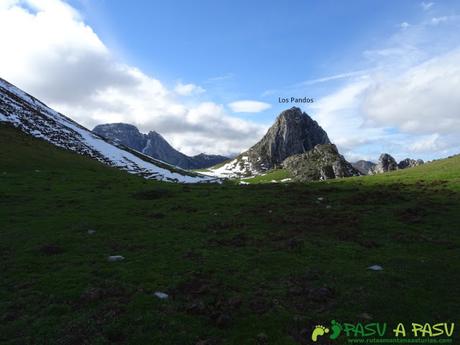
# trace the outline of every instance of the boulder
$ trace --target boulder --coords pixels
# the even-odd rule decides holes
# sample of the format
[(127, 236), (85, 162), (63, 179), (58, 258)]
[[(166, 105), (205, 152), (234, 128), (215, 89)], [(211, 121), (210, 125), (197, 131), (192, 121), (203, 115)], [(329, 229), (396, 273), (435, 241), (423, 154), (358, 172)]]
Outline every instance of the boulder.
[(396, 161), (391, 155), (387, 153), (384, 153), (380, 155), (377, 165), (373, 168), (371, 169), (370, 174), (374, 174), (383, 173), (390, 171), (393, 171), (398, 169), (398, 165)]
[(424, 164), (424, 161), (420, 159), (415, 160), (415, 159), (406, 158), (398, 163), (398, 168), (400, 169), (404, 169), (413, 167), (418, 166)]

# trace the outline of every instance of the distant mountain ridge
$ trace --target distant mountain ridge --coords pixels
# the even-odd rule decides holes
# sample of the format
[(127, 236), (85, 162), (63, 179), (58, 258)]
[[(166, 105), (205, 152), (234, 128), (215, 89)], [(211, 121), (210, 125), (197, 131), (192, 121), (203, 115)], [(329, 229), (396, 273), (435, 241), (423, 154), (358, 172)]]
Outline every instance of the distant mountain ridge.
[(209, 155), (202, 153), (195, 156), (188, 156), (175, 149), (157, 132), (151, 131), (147, 134), (141, 133), (136, 126), (124, 123), (113, 123), (111, 124), (102, 124), (94, 127), (93, 132), (106, 138), (120, 143), (154, 158), (184, 169), (198, 169), (207, 168), (220, 163), (230, 158), (218, 155)]
[(37, 99), (4, 80), (0, 78), (0, 124), (4, 122), (17, 128), (23, 132), (37, 138), (42, 139), (54, 145), (92, 158), (107, 165), (151, 179), (174, 182), (184, 182), (189, 183), (218, 181), (217, 179), (183, 170), (160, 161), (115, 142), (111, 142), (94, 133), (67, 117), (53, 110)]
[(359, 161), (352, 163), (351, 163), (353, 167), (361, 173), (365, 175), (369, 174), (369, 173), (376, 165), (377, 164), (370, 161), (363, 160), (359, 160)]

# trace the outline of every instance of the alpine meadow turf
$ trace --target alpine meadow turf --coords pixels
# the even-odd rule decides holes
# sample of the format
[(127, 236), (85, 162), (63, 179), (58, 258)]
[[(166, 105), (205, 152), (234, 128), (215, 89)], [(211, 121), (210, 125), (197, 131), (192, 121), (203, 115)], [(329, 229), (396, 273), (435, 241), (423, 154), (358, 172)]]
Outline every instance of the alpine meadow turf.
[[(11, 127), (0, 125), (0, 344), (193, 344), (206, 340), (210, 344), (256, 344), (266, 340), (270, 344), (311, 344), (310, 335), (314, 325), (332, 320), (396, 322), (458, 322), (460, 299), (459, 287), (460, 161), (459, 156), (388, 174), (305, 184), (292, 183), (235, 185), (231, 183), (190, 185), (151, 181), (103, 165), (86, 157), (71, 153), (26, 135)], [(106, 259), (112, 255), (123, 255), (124, 260), (111, 263)], [(169, 294), (167, 299), (156, 298), (155, 291)], [(383, 271), (368, 270), (371, 265), (382, 265)], [(279, 171), (280, 178), (288, 177)]]

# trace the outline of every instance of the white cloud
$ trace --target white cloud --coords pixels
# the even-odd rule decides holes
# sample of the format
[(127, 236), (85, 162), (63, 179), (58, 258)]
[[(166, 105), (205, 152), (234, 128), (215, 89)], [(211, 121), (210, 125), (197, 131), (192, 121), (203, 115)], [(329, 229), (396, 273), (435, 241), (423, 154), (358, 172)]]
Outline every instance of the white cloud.
[(368, 71), (364, 70), (360, 70), (358, 71), (348, 72), (320, 78), (308, 80), (297, 84), (297, 86), (302, 85), (312, 85), (320, 83), (343, 79), (360, 76), (365, 74)]
[(331, 139), (348, 159), (378, 157), (379, 153), (388, 152), (394, 155), (398, 160), (407, 157), (426, 158), (442, 157), (460, 152), (460, 138), (457, 134), (460, 130), (460, 62), (460, 50), (455, 50), (411, 67), (397, 77), (383, 68), (364, 77), (356, 78), (333, 93), (319, 99), (311, 107), (315, 118), (328, 133)]
[(430, 159), (443, 157), (460, 152), (460, 138), (457, 134), (460, 130), (460, 49), (456, 32), (460, 17), (451, 15), (444, 25), (434, 26), (431, 19), (402, 28), (395, 34), (373, 49), (364, 52), (368, 68), (366, 76), (352, 77), (330, 94), (318, 99), (314, 105), (310, 107), (319, 123), (325, 128), (344, 154), (351, 159), (372, 157), (376, 159), (381, 152), (388, 152), (400, 159), (407, 157)]
[(263, 135), (265, 126), (232, 117), (225, 113), (223, 106), (209, 102), (201, 103), (188, 98), (187, 105), (180, 99), (182, 95), (195, 95), (205, 90), (194, 84), (178, 84), (174, 90), (170, 90), (160, 81), (147, 75), (135, 67), (119, 62), (91, 28), (85, 24), (77, 11), (61, 0), (18, 0), (6, 2), (2, 0), (0, 6), (0, 76), (39, 98), (51, 106), (90, 128), (99, 123), (116, 122), (127, 122), (137, 125), (142, 131), (155, 130), (164, 135), (166, 139), (189, 154), (195, 154), (202, 151), (224, 154), (233, 153), (247, 148)]
[[(171, 137), (171, 143), (176, 147), (180, 148), (183, 152), (191, 154), (190, 147), (196, 148), (194, 152), (216, 152), (228, 154), (231, 153), (238, 153), (254, 144), (261, 138), (268, 128), (268, 126), (263, 126), (230, 116), (226, 114), (223, 106), (210, 102), (204, 102), (195, 107), (189, 109), (185, 116), (177, 118), (175, 122), (169, 121), (168, 125), (172, 133), (176, 131), (185, 131), (185, 135)], [(181, 122), (185, 121), (188, 125), (187, 128), (181, 128)], [(219, 137), (219, 141), (214, 139)]]
[(315, 120), (325, 129), (328, 134), (331, 141), (338, 145), (340, 151), (349, 159), (362, 158), (369, 159), (370, 156), (376, 156), (380, 153), (380, 149), (372, 152), (359, 152), (359, 148), (382, 140), (386, 135), (385, 129), (377, 127), (364, 127), (365, 120), (358, 111), (362, 101), (362, 97), (370, 85), (371, 82), (368, 77), (361, 77), (348, 84), (344, 87), (331, 94), (321, 98), (310, 107)]
[(409, 149), (411, 151), (415, 153), (420, 152), (424, 152), (428, 150), (438, 150), (445, 147), (444, 146), (444, 145), (440, 143), (440, 135), (436, 133), (434, 134), (428, 135), (423, 137), (416, 141), (410, 144)]
[(448, 17), (447, 16), (443, 16), (441, 17), (434, 17), (431, 19), (431, 23), (434, 25), (438, 25), (440, 23), (444, 22), (448, 20)]
[(271, 105), (267, 103), (258, 101), (250, 100), (239, 100), (241, 101), (236, 101), (228, 104), (228, 105), (233, 112), (240, 113), (257, 113), (268, 109), (271, 108)]
[(430, 9), (434, 4), (434, 2), (422, 2), (420, 5), (424, 11), (426, 11)]
[(180, 82), (175, 86), (174, 90), (178, 95), (185, 96), (195, 95), (204, 93), (206, 91), (205, 89), (201, 87), (191, 83), (189, 84), (184, 84)]
[(400, 27), (404, 29), (409, 27), (410, 25), (410, 24), (406, 22), (402, 22), (400, 25)]
[(447, 133), (460, 131), (460, 50), (456, 50), (445, 55), (431, 59), (410, 69), (398, 78), (387, 80), (376, 80), (369, 89), (364, 100), (363, 109), (369, 120), (376, 124), (398, 127), (405, 132), (423, 134), (436, 132)]

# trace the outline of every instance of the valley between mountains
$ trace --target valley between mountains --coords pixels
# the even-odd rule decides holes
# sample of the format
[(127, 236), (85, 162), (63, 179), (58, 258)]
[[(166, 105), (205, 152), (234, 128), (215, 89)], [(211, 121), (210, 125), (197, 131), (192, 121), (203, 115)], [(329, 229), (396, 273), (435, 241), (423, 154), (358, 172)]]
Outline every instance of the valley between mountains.
[[(458, 322), (460, 299), (458, 284), (460, 277), (460, 155), (425, 163), (413, 157), (398, 162), (388, 153), (383, 153), (376, 162), (348, 162), (318, 123), (298, 108), (284, 110), (262, 139), (246, 151), (230, 158), (207, 154), (190, 157), (178, 152), (156, 132), (143, 134), (130, 124), (107, 124), (90, 131), (7, 82), (0, 79), (0, 344), (180, 344), (203, 345), (258, 344), (311, 344), (311, 334), (316, 325), (338, 322), (387, 322), (391, 327), (400, 322)], [(348, 343), (343, 337), (334, 341), (335, 345)], [(321, 338), (316, 344), (329, 344), (329, 338)], [(460, 340), (456, 331), (452, 342)]]

